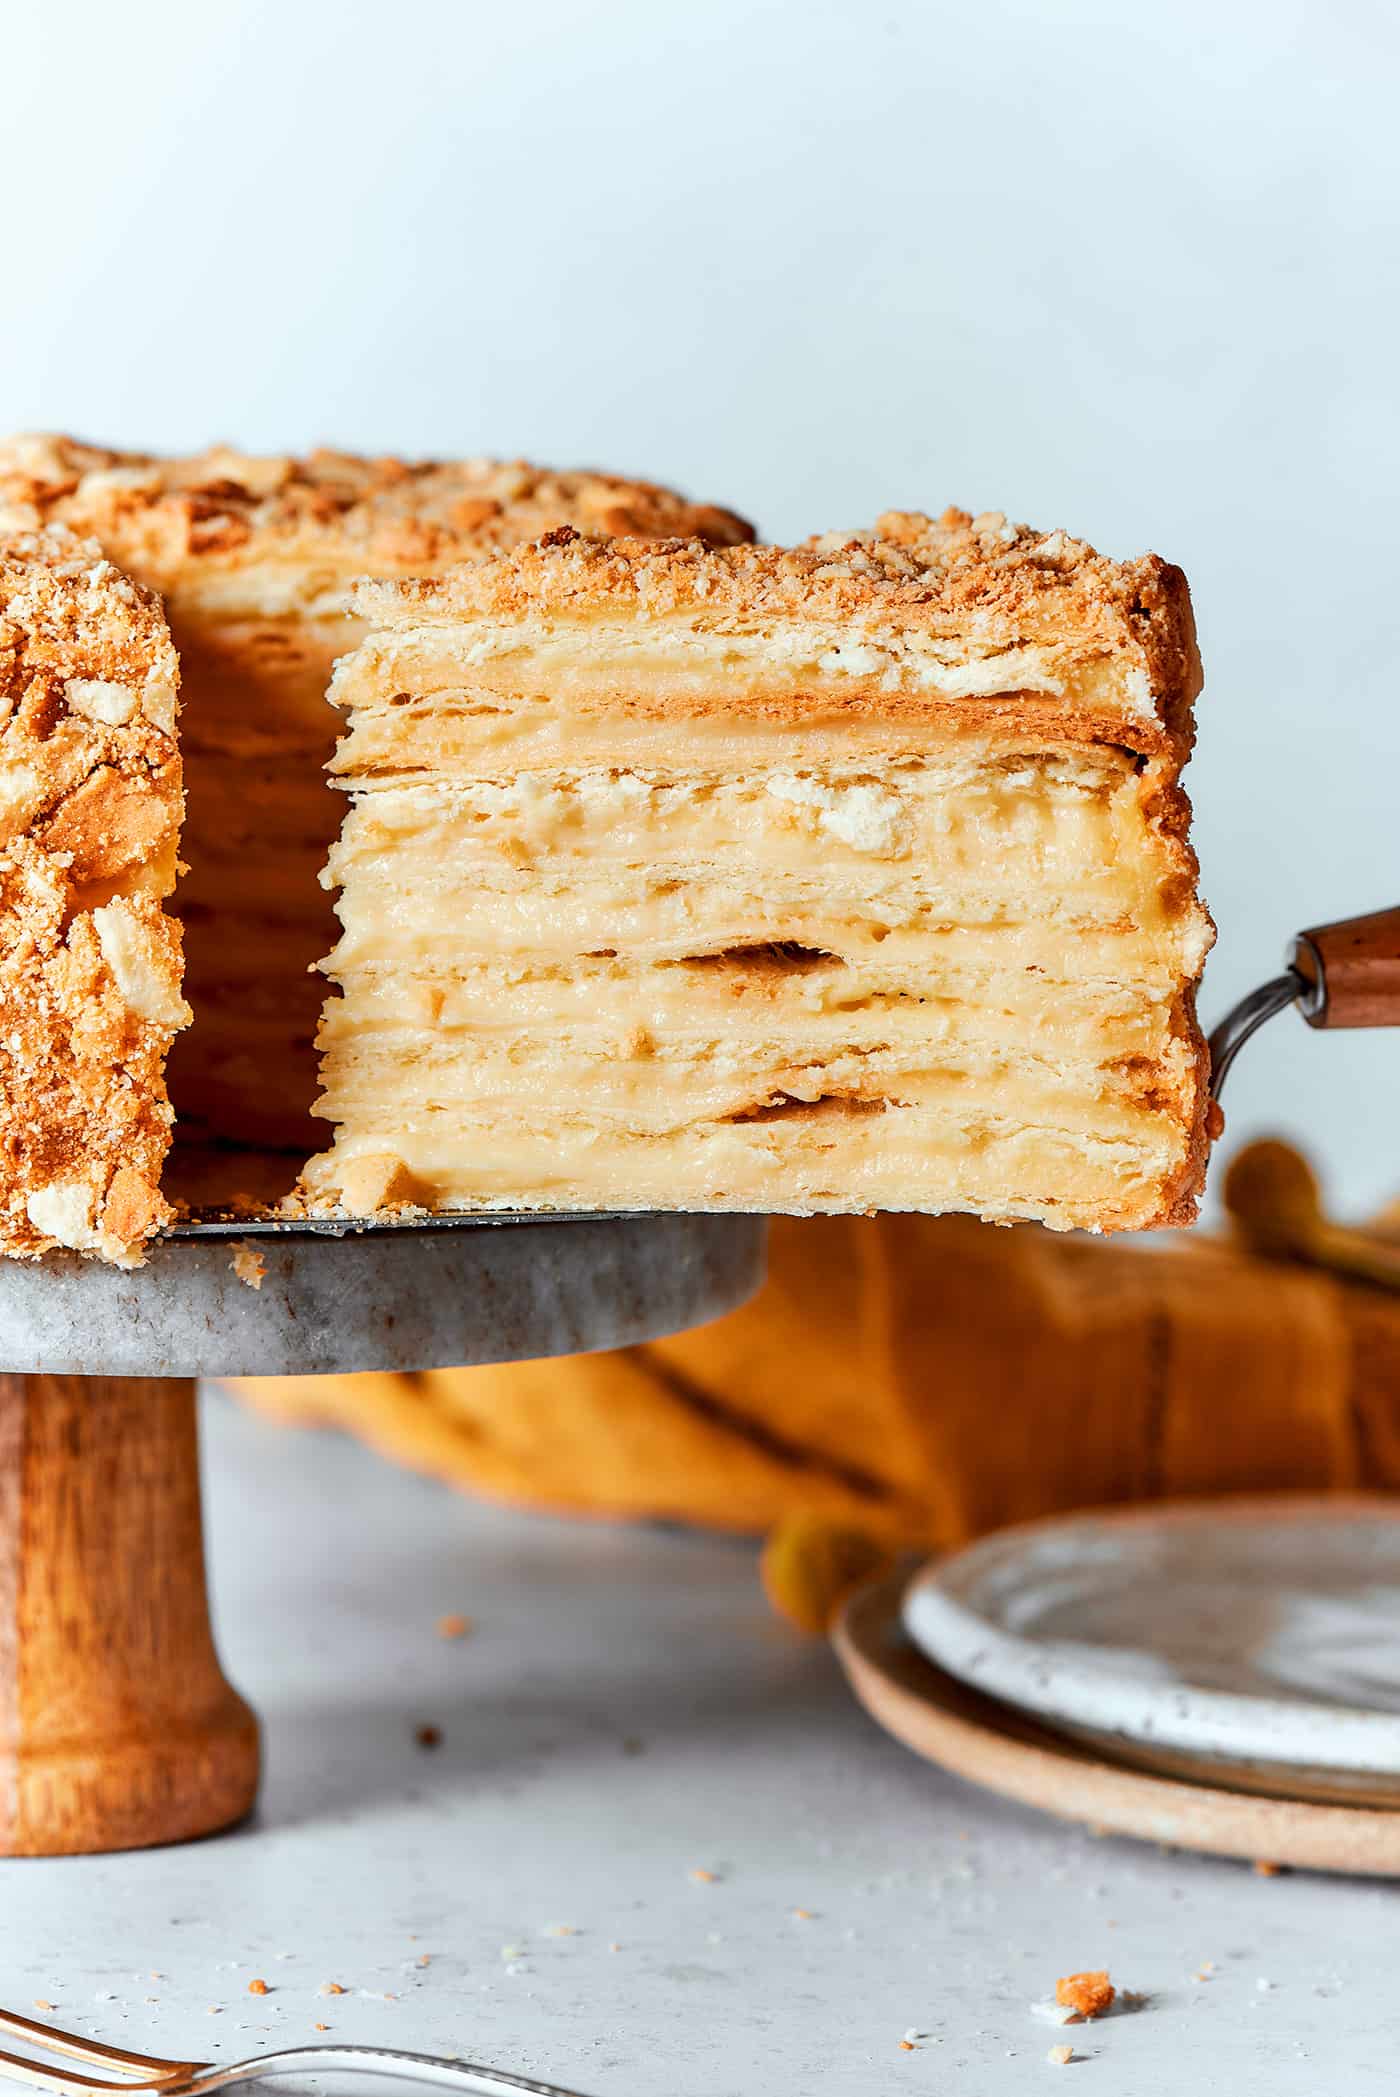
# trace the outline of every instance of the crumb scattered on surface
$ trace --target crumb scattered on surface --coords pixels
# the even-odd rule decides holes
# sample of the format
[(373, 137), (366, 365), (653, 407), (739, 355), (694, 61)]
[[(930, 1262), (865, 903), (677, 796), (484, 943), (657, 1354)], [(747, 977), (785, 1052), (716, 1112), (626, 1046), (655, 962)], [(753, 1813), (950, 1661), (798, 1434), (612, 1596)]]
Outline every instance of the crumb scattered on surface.
[(421, 1748), (427, 1750), (435, 1749), (441, 1745), (443, 1736), (441, 1730), (436, 1724), (422, 1724), (415, 1730), (415, 1743)]
[(1265, 1859), (1256, 1859), (1253, 1865), (1254, 1874), (1261, 1877), (1272, 1878), (1281, 1874), (1282, 1868), (1277, 1862)]
[(48, 2013), (53, 2011), (56, 2006), (54, 2002), (41, 1998), (34, 1998), (33, 2006), (39, 2011)]
[(255, 1977), (248, 1982), (247, 1991), (251, 1994), (258, 1996), (266, 1996), (270, 1992), (268, 1984), (265, 1979)]
[(1068, 2065), (1074, 2060), (1074, 2052), (1072, 2046), (1062, 2043), (1050, 2048), (1047, 2054), (1047, 2059), (1050, 2063), (1058, 2065)]
[(899, 2044), (900, 2050), (908, 2051), (912, 2051), (916, 2050), (913, 2042), (907, 2039), (900, 2039)]
[(801, 1907), (797, 1907), (792, 1910), (793, 1919), (805, 1921), (814, 1919), (813, 1912)]
[(237, 1241), (231, 1248), (231, 1263), (237, 1279), (251, 1289), (260, 1290), (266, 1275), (266, 1262), (263, 1256), (253, 1245), (246, 1241)]
[(329, 2030), (330, 2026), (323, 2022), (314, 2022), (313, 2029), (318, 2032), (325, 2032)]
[(1058, 2005), (1085, 2019), (1091, 2019), (1107, 2013), (1115, 2001), (1116, 1991), (1106, 1970), (1089, 1970), (1062, 1977), (1056, 1981), (1055, 1999)]
[(690, 1871), (689, 1876), (696, 1884), (712, 1884), (717, 1883), (717, 1874), (705, 1867), (696, 1867)]
[(431, 1955), (425, 1952), (418, 1955), (416, 1962), (419, 1967), (426, 1968), (431, 1964)]
[(346, 1989), (336, 1981), (328, 1981), (321, 1984), (318, 1993), (324, 1997), (339, 1996), (346, 1994)]
[(458, 1640), (468, 1635), (474, 1628), (472, 1620), (461, 1613), (447, 1613), (438, 1617), (436, 1625), (437, 1636), (445, 1640)]

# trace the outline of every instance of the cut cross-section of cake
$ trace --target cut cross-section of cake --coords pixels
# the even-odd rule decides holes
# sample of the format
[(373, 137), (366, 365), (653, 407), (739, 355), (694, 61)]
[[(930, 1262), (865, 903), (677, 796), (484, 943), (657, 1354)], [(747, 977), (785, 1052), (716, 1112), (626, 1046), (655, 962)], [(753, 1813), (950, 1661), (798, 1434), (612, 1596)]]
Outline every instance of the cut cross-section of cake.
[(172, 1122), (164, 1081), (166, 1051), (191, 1015), (182, 998), (180, 931), (161, 908), (174, 883), (183, 800), (176, 730), (178, 660), (157, 598), (115, 570), (96, 544), (57, 528), (0, 539), (0, 1184), (0, 1252), (28, 1257), (65, 1247), (130, 1266), (171, 1212), (159, 1190)]
[(330, 864), (344, 930), (327, 968), (343, 992), (323, 1019), (325, 1113), (337, 1125), (333, 1148), (305, 1176), (311, 1202), (331, 1208), (947, 1209), (1105, 1231), (1184, 1222), (1194, 1216), (1207, 1143), (1207, 1075), (1193, 992), (1210, 940), (1180, 783), (1200, 676), (1185, 578), (1154, 555), (1118, 564), (1067, 536), (951, 513), (884, 516), (873, 531), (788, 548), (587, 542), (568, 530), (435, 579), (366, 585), (357, 606), (374, 630), (338, 667), (331, 695), (350, 717), (334, 770), (352, 801)]
[(413, 464), (320, 451), (303, 458), (253, 456), (224, 448), (181, 459), (109, 451), (52, 435), (0, 442), (0, 530), (60, 522), (91, 535), (126, 572), (162, 593), (181, 663), (188, 814), (181, 853), (187, 864), (174, 904), (184, 925), (188, 993), (197, 1018), (170, 1058), (170, 1090), (180, 1121), (171, 1181), (198, 1206), (242, 1191), (269, 1198), (284, 1194), (325, 1132), (310, 1116), (318, 1085), (314, 1039), (326, 986), (314, 968), (337, 935), (335, 919), (319, 878), (344, 805), (324, 779), (338, 722), (324, 695), (334, 660), (364, 632), (346, 608), (357, 577), (426, 575), (568, 524), (587, 536), (690, 534), (721, 545), (752, 536), (739, 518), (645, 482), (484, 460)]

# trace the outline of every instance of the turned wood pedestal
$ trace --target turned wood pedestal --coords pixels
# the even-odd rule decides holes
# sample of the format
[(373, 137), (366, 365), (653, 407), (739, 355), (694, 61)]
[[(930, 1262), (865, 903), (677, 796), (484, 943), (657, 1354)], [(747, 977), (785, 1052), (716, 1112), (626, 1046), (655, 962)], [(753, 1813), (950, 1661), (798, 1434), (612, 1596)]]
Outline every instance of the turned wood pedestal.
[(146, 1266), (129, 1273), (69, 1257), (0, 1264), (0, 1856), (105, 1852), (193, 1838), (231, 1826), (252, 1810), (260, 1774), (258, 1721), (222, 1673), (207, 1606), (193, 1376), (320, 1373), (453, 1366), (633, 1344), (719, 1315), (743, 1302), (763, 1277), (763, 1225), (750, 1217), (650, 1217), (485, 1223), (469, 1218), (446, 1230), (380, 1228), (355, 1235), (242, 1232), (265, 1264), (260, 1287), (250, 1287), (227, 1234), (203, 1225), (154, 1246)]
[(220, 1670), (206, 1596), (193, 1380), (0, 1375), (0, 1853), (26, 1855), (122, 1849), (190, 1838), (227, 1826), (252, 1809), (259, 1771), (258, 1722)]

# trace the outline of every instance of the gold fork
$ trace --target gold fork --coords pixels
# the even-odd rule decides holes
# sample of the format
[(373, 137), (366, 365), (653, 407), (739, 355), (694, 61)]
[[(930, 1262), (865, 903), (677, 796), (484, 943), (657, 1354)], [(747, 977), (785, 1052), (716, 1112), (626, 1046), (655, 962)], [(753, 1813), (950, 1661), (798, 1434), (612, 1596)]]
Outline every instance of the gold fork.
[(0, 2050), (0, 2076), (55, 2097), (91, 2097), (91, 2093), (157, 2093), (157, 2097), (196, 2097), (273, 2075), (349, 2073), (388, 2077), (437, 2086), (480, 2097), (579, 2097), (557, 2085), (469, 2063), (395, 2049), (342, 2044), (286, 2049), (227, 2066), (141, 2055), (70, 2034), (12, 2013), (0, 2011), (0, 2033), (21, 2040), (40, 2053), (119, 2071), (115, 2075), (89, 2074)]

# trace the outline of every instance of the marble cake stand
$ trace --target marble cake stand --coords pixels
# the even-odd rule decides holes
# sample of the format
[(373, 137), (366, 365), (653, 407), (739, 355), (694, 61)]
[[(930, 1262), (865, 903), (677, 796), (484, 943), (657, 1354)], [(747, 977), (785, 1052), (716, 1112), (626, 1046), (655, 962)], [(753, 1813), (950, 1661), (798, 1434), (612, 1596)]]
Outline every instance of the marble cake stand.
[(331, 1232), (298, 1227), (191, 1225), (155, 1245), (146, 1266), (129, 1274), (64, 1255), (36, 1263), (0, 1262), (0, 1855), (42, 1855), (119, 1850), (202, 1836), (239, 1820), (253, 1805), (259, 1774), (258, 1721), (223, 1675), (211, 1633), (203, 1553), (195, 1405), (197, 1375), (309, 1374), (484, 1364), (631, 1344), (704, 1321), (740, 1305), (763, 1279), (763, 1222), (756, 1218), (651, 1214), (627, 1217), (457, 1219), (435, 1226)]

